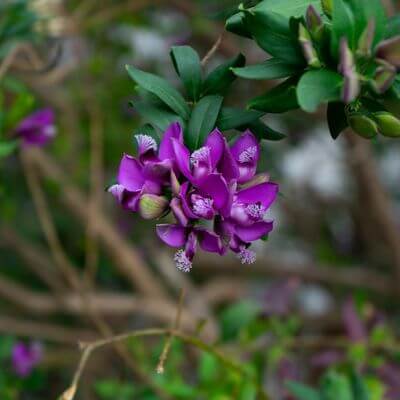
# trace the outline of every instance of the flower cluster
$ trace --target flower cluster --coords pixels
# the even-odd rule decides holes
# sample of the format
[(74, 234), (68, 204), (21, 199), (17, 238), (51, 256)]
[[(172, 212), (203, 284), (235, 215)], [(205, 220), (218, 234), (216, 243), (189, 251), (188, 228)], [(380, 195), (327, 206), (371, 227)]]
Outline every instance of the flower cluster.
[(54, 123), (54, 119), (55, 119), (53, 110), (49, 108), (44, 108), (34, 112), (21, 121), (15, 130), (15, 135), (21, 138), (23, 146), (27, 147), (34, 146), (42, 147), (48, 144), (53, 139), (56, 134), (56, 129)]
[(43, 357), (43, 348), (41, 344), (37, 342), (26, 344), (21, 342), (17, 342), (14, 346), (12, 350), (11, 358), (12, 364), (13, 369), (18, 376), (22, 377), (26, 377), (30, 375), (32, 371), (41, 361)]
[(229, 249), (238, 255), (242, 263), (251, 265), (255, 260), (255, 253), (248, 249), (251, 243), (268, 235), (273, 228), (273, 222), (265, 219), (266, 212), (276, 198), (278, 191), (278, 185), (270, 182), (266, 174), (255, 175), (260, 154), (260, 145), (252, 133), (248, 130), (230, 147), (221, 132), (217, 129), (210, 133), (205, 141), (204, 146), (191, 153), (184, 143), (182, 127), (178, 123), (174, 123), (165, 131), (159, 147), (152, 137), (145, 135), (137, 135), (138, 157), (124, 155), (120, 164), (117, 183), (108, 189), (123, 207), (134, 212), (138, 212), (146, 219), (158, 218), (171, 211), (177, 223), (157, 225), (157, 234), (163, 242), (172, 247), (180, 249), (175, 255), (175, 261), (179, 270), (186, 272), (190, 271), (198, 245), (205, 251), (224, 255)]

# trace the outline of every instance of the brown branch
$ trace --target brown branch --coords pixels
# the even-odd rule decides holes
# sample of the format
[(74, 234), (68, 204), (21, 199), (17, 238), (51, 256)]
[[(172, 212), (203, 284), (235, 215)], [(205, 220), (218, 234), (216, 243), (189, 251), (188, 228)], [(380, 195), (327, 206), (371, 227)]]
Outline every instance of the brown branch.
[(23, 320), (12, 317), (1, 315), (0, 318), (0, 333), (10, 335), (14, 335), (22, 337), (33, 338), (59, 343), (67, 343), (74, 344), (79, 340), (86, 338), (85, 340), (92, 340), (98, 336), (94, 332), (87, 330), (65, 327), (67, 326), (33, 321), (27, 320), (25, 317)]
[[(104, 214), (96, 214), (98, 234), (106, 249), (114, 259), (119, 271), (141, 292), (150, 296), (168, 298), (166, 291), (136, 251), (132, 244), (128, 243), (116, 229)], [(39, 169), (44, 176), (58, 182), (63, 189), (63, 194), (62, 199), (70, 210), (81, 222), (86, 220), (88, 213), (87, 199), (77, 188), (70, 184), (63, 172), (55, 161), (38, 149), (32, 149), (27, 155), (30, 159)]]
[(229, 257), (220, 258), (216, 256), (201, 255), (198, 259), (199, 267), (193, 270), (194, 275), (207, 273), (215, 276), (220, 274), (231, 277), (250, 276), (298, 277), (306, 281), (310, 281), (319, 282), (330, 285), (340, 285), (355, 288), (363, 288), (387, 296), (397, 296), (396, 282), (382, 274), (371, 271), (366, 268), (349, 266), (347, 267), (339, 267), (324, 265), (320, 265), (309, 263), (288, 263), (270, 258), (260, 256), (256, 263), (249, 268), (244, 268), (239, 264), (237, 260)]
[(223, 39), (223, 34), (224, 33), (220, 34), (213, 46), (211, 48), (201, 61), (201, 64), (203, 68), (207, 65), (210, 60), (215, 54), (219, 49), (222, 43)]

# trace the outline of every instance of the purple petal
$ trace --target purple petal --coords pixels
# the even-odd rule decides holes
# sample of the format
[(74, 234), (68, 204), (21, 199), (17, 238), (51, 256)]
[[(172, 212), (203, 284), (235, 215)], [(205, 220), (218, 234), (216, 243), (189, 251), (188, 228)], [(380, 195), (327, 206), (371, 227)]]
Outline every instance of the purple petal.
[(343, 307), (342, 316), (348, 336), (353, 341), (364, 341), (367, 337), (367, 333), (366, 328), (363, 322), (360, 318), (356, 310), (354, 302), (352, 298), (351, 298), (346, 301)]
[(197, 250), (197, 236), (195, 232), (194, 231), (190, 232), (190, 233), (186, 242), (185, 249), (185, 253), (187, 257), (190, 261), (192, 261)]
[(116, 184), (112, 186), (107, 191), (112, 194), (122, 206), (124, 209), (129, 210), (135, 212), (138, 210), (138, 202), (140, 198), (142, 191), (140, 190), (132, 192), (127, 190), (121, 185)]
[(205, 145), (206, 146), (210, 149), (210, 153), (211, 163), (212, 169), (216, 169), (215, 168), (221, 159), (222, 156), (224, 151), (225, 141), (225, 140), (221, 132), (217, 129), (215, 129), (207, 138)]
[(193, 180), (193, 177), (191, 173), (190, 164), (190, 152), (183, 143), (180, 142), (175, 139), (172, 139), (172, 143), (174, 155), (173, 158), (177, 165), (181, 173), (189, 180)]
[(180, 198), (182, 206), (183, 209), (187, 217), (191, 219), (196, 219), (198, 218), (196, 214), (194, 214), (190, 206), (188, 198), (189, 184), (189, 182), (185, 182), (185, 183), (181, 185)]
[(178, 248), (183, 246), (187, 240), (187, 229), (179, 225), (167, 224), (161, 224), (156, 226), (157, 234), (162, 241), (169, 246)]
[(277, 196), (279, 190), (279, 186), (274, 183), (266, 182), (243, 190), (237, 193), (237, 201), (241, 203), (247, 204), (251, 204), (260, 203), (267, 210), (275, 200)]
[(224, 140), (224, 151), (218, 169), (222, 174), (228, 183), (238, 178), (240, 174), (238, 166), (225, 139)]
[(124, 154), (119, 167), (118, 178), (118, 183), (123, 186), (130, 191), (136, 191), (141, 189), (144, 183), (144, 178), (142, 172), (142, 168), (139, 162), (133, 157), (129, 155)]
[(213, 199), (215, 208), (218, 210), (223, 208), (228, 203), (230, 194), (227, 184), (225, 180), (221, 174), (210, 174), (205, 178), (198, 182), (197, 187), (205, 194), (209, 196)]
[(157, 151), (157, 144), (154, 138), (148, 135), (140, 134), (136, 134), (135, 137), (138, 147), (138, 152), (139, 158), (143, 161), (147, 160), (148, 157), (150, 160), (154, 158), (155, 154)]
[(165, 182), (165, 183), (169, 182), (172, 164), (171, 160), (167, 159), (160, 162), (147, 162), (144, 166), (142, 170), (142, 174), (145, 179), (154, 181), (160, 183)]
[(266, 222), (258, 222), (246, 227), (242, 226), (236, 226), (236, 235), (244, 242), (249, 243), (256, 240), (260, 239), (264, 236), (271, 232), (273, 228), (273, 222)]
[(236, 161), (243, 162), (239, 160), (244, 158), (244, 154), (250, 149), (256, 147), (257, 151), (252, 155), (251, 160), (246, 162), (251, 162), (257, 164), (259, 158), (260, 150), (259, 142), (251, 131), (248, 130), (239, 137), (231, 148), (231, 152)]
[(171, 159), (175, 159), (172, 142), (172, 138), (183, 144), (183, 133), (181, 125), (177, 122), (171, 124), (167, 129), (164, 134), (160, 144), (159, 152), (159, 156), (160, 160)]
[(221, 256), (224, 252), (224, 250), (220, 237), (216, 235), (216, 234), (205, 229), (198, 229), (197, 232), (200, 246), (204, 251), (221, 254)]
[(181, 200), (177, 198), (173, 198), (170, 204), (171, 209), (175, 217), (179, 223), (181, 225), (186, 227), (187, 226), (189, 222), (189, 218), (188, 217), (184, 211)]

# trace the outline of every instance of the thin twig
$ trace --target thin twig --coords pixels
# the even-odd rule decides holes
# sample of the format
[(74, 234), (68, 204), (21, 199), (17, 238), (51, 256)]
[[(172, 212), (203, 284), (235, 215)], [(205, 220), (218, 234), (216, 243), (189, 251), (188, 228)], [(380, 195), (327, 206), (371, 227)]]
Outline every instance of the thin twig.
[(223, 32), (222, 35), (221, 33), (212, 47), (204, 57), (201, 61), (201, 65), (204, 67), (207, 65), (210, 60), (218, 50), (220, 48), (223, 38)]
[[(173, 338), (173, 334), (169, 334), (167, 338), (157, 366), (156, 370), (158, 374), (163, 374), (164, 370), (165, 362), (167, 358), (172, 344)], [(180, 292), (178, 307), (175, 319), (172, 330), (178, 331), (180, 327), (183, 305), (185, 290), (183, 287)]]

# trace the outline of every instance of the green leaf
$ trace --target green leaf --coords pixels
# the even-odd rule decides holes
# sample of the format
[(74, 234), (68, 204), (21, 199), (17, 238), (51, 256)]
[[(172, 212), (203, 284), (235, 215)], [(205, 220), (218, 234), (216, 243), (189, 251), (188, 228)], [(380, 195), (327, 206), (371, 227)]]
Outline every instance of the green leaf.
[(207, 96), (201, 99), (195, 106), (188, 124), (186, 143), (192, 151), (200, 147), (209, 133), (214, 129), (216, 121), (222, 105), (223, 97), (215, 95)]
[(232, 68), (241, 67), (245, 65), (245, 57), (241, 54), (240, 54), (234, 58), (233, 58), (222, 64), (213, 70), (207, 77), (204, 83), (203, 90), (203, 95), (218, 94), (224, 95), (236, 78), (235, 74), (232, 72)]
[(343, 80), (342, 76), (335, 72), (327, 70), (320, 70), (316, 71), (310, 71), (305, 73), (300, 80), (297, 89), (297, 97), (299, 105), (304, 111), (311, 112), (315, 112), (320, 104), (323, 103), (340, 100), (342, 84)]
[(338, 102), (332, 102), (328, 104), (327, 111), (327, 119), (330, 132), (333, 139), (337, 139), (337, 138), (348, 126), (347, 118), (345, 112), (345, 104)]
[(368, 391), (368, 389), (365, 383), (362, 378), (357, 372), (353, 371), (351, 375), (351, 380), (353, 395), (354, 400), (371, 400)]
[(249, 129), (261, 140), (278, 141), (283, 139), (286, 138), (286, 135), (275, 130), (265, 124), (264, 122), (260, 121), (256, 121), (250, 124), (249, 123), (248, 129)]
[(334, 371), (330, 371), (323, 379), (321, 384), (322, 400), (353, 400), (353, 396), (351, 386), (349, 381), (347, 377)]
[(170, 124), (174, 122), (178, 122), (183, 125), (182, 119), (177, 115), (169, 111), (160, 108), (153, 105), (149, 103), (143, 102), (132, 102), (131, 104), (138, 113), (152, 125), (156, 127), (162, 131), (165, 131)]
[(228, 31), (243, 37), (251, 38), (251, 33), (247, 28), (245, 24), (245, 17), (243, 12), (242, 12), (235, 14), (228, 18), (225, 25), (225, 29)]
[(0, 159), (6, 157), (12, 153), (17, 147), (18, 143), (18, 141), (10, 141), (6, 142), (0, 142)]
[(246, 126), (256, 120), (260, 118), (263, 114), (263, 112), (256, 111), (252, 110), (244, 110), (236, 108), (226, 107), (222, 108), (217, 120), (216, 126), (222, 131), (236, 128)]
[(142, 71), (132, 66), (126, 66), (127, 70), (132, 79), (140, 86), (144, 89), (155, 95), (180, 116), (186, 120), (189, 118), (190, 112), (189, 106), (186, 104), (185, 100), (179, 92), (169, 84), (169, 82), (164, 79), (153, 74)]
[(347, 37), (349, 48), (353, 51), (356, 47), (355, 24), (354, 17), (353, 13), (349, 5), (343, 0), (335, 0), (333, 4), (332, 22), (332, 26), (331, 47), (332, 55), (335, 59), (339, 59), (339, 52), (340, 42), (343, 37)]
[(312, 4), (316, 10), (320, 13), (322, 13), (321, 0), (263, 0), (257, 5), (251, 9), (251, 11), (260, 10), (277, 13), (287, 17), (303, 17), (307, 9)]
[(291, 393), (295, 396), (297, 400), (321, 400), (321, 398), (318, 392), (319, 391), (317, 391), (310, 387), (297, 382), (291, 381), (290, 381), (286, 383), (286, 386), (290, 393)]
[(395, 15), (388, 20), (386, 32), (385, 36), (386, 38), (390, 38), (397, 35), (400, 35), (400, 15)]
[(373, 44), (375, 45), (381, 41), (384, 38), (387, 27), (387, 19), (384, 7), (381, 0), (346, 0), (352, 9), (355, 20), (355, 28), (354, 33), (356, 39), (360, 37), (362, 33), (365, 29), (367, 25), (369, 20), (374, 19), (375, 23), (375, 32)]
[(298, 108), (298, 104), (296, 94), (296, 79), (289, 79), (281, 84), (275, 87), (263, 95), (252, 99), (249, 103), (248, 108), (262, 111), (270, 113), (282, 113), (294, 109)]
[(292, 75), (299, 71), (299, 68), (291, 64), (289, 64), (279, 59), (272, 58), (262, 63), (241, 68), (232, 68), (233, 72), (238, 76), (242, 78), (249, 79), (253, 79), (266, 80), (284, 78)]
[(289, 18), (273, 12), (262, 10), (257, 10), (245, 13), (245, 22), (254, 39), (260, 47), (274, 57), (295, 65), (305, 65), (305, 61), (299, 44), (297, 38), (290, 29)]
[(180, 77), (185, 87), (189, 98), (194, 101), (198, 100), (201, 91), (202, 79), (201, 63), (197, 52), (189, 46), (175, 46), (171, 48), (170, 55), (177, 73)]

